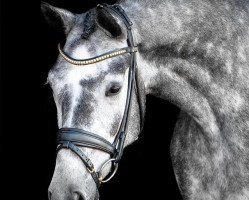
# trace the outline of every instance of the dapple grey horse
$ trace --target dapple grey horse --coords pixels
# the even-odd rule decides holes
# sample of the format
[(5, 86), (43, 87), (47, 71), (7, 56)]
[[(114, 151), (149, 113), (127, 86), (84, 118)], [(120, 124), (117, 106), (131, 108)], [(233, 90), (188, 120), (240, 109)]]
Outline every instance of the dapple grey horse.
[[(249, 200), (249, 0), (125, 0), (117, 2), (124, 10), (133, 23), (134, 36), (138, 45), (137, 62), (138, 83), (144, 109), (146, 94), (150, 94), (171, 102), (181, 109), (171, 143), (171, 154), (174, 171), (179, 188), (184, 199), (194, 200)], [(75, 66), (67, 62), (60, 56), (48, 76), (48, 81), (52, 88), (58, 114), (58, 127), (75, 127), (99, 134), (109, 141), (113, 141), (121, 120), (126, 97), (127, 83), (127, 73), (129, 66), (129, 55), (124, 55), (86, 66)], [(74, 14), (66, 10), (57, 8), (44, 3), (41, 8), (47, 19), (54, 24), (61, 24), (67, 37), (63, 49), (67, 54), (76, 59), (83, 59), (93, 57), (112, 50), (127, 46), (126, 39), (126, 28), (122, 20), (113, 14), (103, 12), (99, 9), (94, 8), (83, 14)], [(76, 199), (83, 199), (87, 200), (98, 199), (98, 191), (91, 176), (77, 155), (67, 149), (63, 149), (58, 152), (54, 174), (49, 189), (49, 198), (53, 200)], [(140, 121), (136, 93), (132, 93), (132, 103), (125, 145), (129, 145), (138, 138), (140, 130), (139, 125)], [(110, 155), (101, 151), (82, 147), (81, 149), (92, 161), (97, 169), (108, 159)], [(110, 170), (110, 166), (105, 169), (105, 175)]]

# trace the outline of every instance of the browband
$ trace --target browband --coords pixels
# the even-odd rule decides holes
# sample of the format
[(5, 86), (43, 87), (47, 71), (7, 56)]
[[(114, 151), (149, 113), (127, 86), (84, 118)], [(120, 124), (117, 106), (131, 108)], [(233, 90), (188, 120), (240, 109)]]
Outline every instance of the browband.
[(62, 45), (58, 44), (58, 48), (59, 52), (64, 59), (71, 64), (80, 66), (81, 65), (87, 65), (92, 64), (103, 61), (104, 60), (118, 56), (128, 53), (133, 53), (138, 51), (138, 49), (135, 45), (135, 47), (127, 47), (112, 51), (108, 52), (92, 58), (84, 59), (75, 59), (66, 54), (61, 48), (61, 46)]

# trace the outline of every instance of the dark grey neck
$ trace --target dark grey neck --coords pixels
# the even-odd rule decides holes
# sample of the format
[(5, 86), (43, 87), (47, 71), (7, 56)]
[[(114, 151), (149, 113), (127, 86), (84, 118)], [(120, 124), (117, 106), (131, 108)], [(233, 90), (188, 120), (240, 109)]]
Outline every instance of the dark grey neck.
[[(198, 1), (192, 0), (180, 1), (134, 1), (128, 0), (121, 2), (129, 17), (134, 21), (135, 35), (139, 44), (138, 67), (145, 85), (146, 92), (172, 102), (180, 108), (184, 113), (177, 124), (172, 143), (172, 152), (173, 162), (177, 163), (174, 167), (183, 195), (189, 195), (187, 199), (211, 199), (210, 194), (217, 196), (217, 199), (229, 199), (229, 195), (234, 199), (249, 198), (248, 156), (249, 152), (248, 140), (249, 126), (249, 83), (248, 79), (249, 75), (249, 4), (245, 1), (208, 1), (204, 0)], [(187, 180), (188, 186), (183, 181)], [(211, 189), (206, 192), (205, 188)]]
[[(149, 65), (151, 69), (161, 71), (153, 78), (157, 80), (151, 85), (150, 93), (156, 96), (169, 100), (191, 115), (203, 128), (205, 132), (212, 134), (219, 132), (220, 126), (220, 118), (224, 115), (219, 111), (224, 104), (228, 104), (227, 100), (224, 96), (224, 90), (229, 98), (238, 87), (244, 87), (241, 83), (247, 81), (241, 76), (241, 72), (248, 73), (248, 65), (246, 61), (248, 59), (249, 51), (246, 47), (248, 44), (248, 34), (243, 33), (249, 30), (245, 23), (249, 24), (249, 16), (242, 13), (235, 12), (236, 9), (242, 9), (246, 10), (246, 6), (233, 4), (226, 1), (214, 3), (205, 0), (199, 1), (182, 1), (182, 5), (177, 1), (131, 1), (129, 0), (120, 2), (134, 23), (135, 34), (139, 47), (140, 58)], [(241, 93), (236, 97), (238, 102), (244, 94), (249, 94), (249, 89), (245, 87)], [(238, 105), (235, 102), (228, 105), (227, 115)], [(238, 22), (233, 19), (240, 19), (244, 24)], [(244, 104), (244, 110), (248, 104)], [(243, 50), (244, 55), (240, 55)]]

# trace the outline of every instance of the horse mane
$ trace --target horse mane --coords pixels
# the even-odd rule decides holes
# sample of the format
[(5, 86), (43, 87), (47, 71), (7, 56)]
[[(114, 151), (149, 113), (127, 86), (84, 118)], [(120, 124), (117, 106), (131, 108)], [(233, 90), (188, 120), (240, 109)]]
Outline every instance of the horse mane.
[(93, 10), (91, 10), (87, 12), (85, 18), (83, 22), (83, 33), (81, 34), (81, 38), (84, 39), (88, 39), (90, 35), (94, 32), (96, 28), (96, 24), (95, 20), (96, 16), (96, 12)]

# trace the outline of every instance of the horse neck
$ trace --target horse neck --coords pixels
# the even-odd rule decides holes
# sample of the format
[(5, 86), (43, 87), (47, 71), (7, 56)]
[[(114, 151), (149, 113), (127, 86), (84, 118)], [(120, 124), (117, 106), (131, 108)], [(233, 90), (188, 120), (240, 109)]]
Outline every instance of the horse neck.
[[(122, 3), (129, 16), (133, 19), (134, 23), (135, 34), (139, 45), (138, 68), (144, 81), (147, 93), (163, 98), (172, 102), (191, 116), (210, 137), (218, 137), (223, 130), (226, 130), (225, 126), (237, 126), (236, 121), (246, 120), (248, 122), (243, 124), (243, 129), (248, 130), (249, 122), (248, 104), (249, 90), (248, 88), (249, 84), (248, 78), (249, 72), (247, 61), (249, 58), (249, 51), (248, 34), (243, 36), (241, 32), (249, 32), (243, 25), (232, 21), (232, 17), (227, 16), (221, 9), (204, 1), (201, 3), (179, 5), (173, 1), (156, 1), (150, 4), (146, 1), (135, 1), (129, 2), (128, 0)], [(233, 134), (240, 134), (241, 124), (240, 127), (229, 127)], [(248, 17), (240, 16), (236, 17), (249, 22)], [(216, 16), (216, 11), (221, 13)]]

